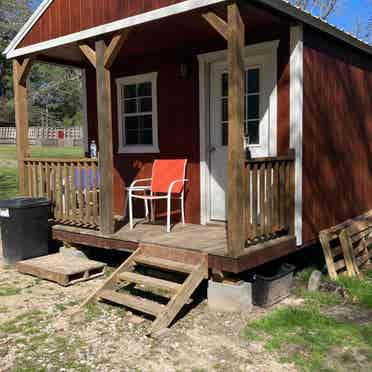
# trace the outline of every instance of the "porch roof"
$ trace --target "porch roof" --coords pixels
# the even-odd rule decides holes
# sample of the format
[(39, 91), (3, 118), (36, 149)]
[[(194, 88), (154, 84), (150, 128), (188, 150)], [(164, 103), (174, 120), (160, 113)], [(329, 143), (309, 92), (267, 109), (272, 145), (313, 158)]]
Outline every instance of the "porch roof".
[[(150, 22), (174, 15), (184, 13), (196, 9), (224, 2), (227, 0), (186, 0), (164, 7), (121, 19), (113, 22), (101, 24), (97, 26), (85, 29), (80, 31), (19, 48), (18, 46), (45, 12), (54, 0), (44, 0), (21, 29), (5, 50), (4, 53), (8, 59), (44, 51), (52, 48), (69, 44), (104, 34)], [(257, 0), (256, 2), (275, 10), (298, 21), (317, 29), (372, 55), (372, 46), (333, 25), (298, 8), (283, 0)]]

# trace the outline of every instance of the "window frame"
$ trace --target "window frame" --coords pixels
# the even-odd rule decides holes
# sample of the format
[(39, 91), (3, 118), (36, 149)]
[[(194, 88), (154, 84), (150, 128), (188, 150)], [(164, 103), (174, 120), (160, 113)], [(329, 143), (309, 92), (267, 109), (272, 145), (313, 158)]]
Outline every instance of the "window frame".
[[(150, 73), (127, 76), (116, 79), (117, 100), (118, 122), (117, 121), (119, 138), (118, 149), (118, 153), (159, 153), (158, 134), (158, 113), (157, 84), (158, 72), (152, 72)], [(147, 82), (151, 82), (152, 86), (152, 114), (151, 112), (152, 120), (152, 145), (138, 144), (130, 145), (126, 144), (125, 135), (125, 127), (126, 123), (125, 120), (126, 116), (123, 112), (122, 105), (124, 98), (122, 95), (122, 85), (140, 84)], [(128, 116), (133, 116), (133, 114), (128, 114)]]

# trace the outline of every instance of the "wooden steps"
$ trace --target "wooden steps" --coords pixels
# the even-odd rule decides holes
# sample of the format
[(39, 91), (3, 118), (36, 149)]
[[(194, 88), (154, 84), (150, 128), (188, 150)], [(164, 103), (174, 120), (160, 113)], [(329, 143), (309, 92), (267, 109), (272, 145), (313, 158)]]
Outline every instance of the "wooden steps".
[(165, 270), (170, 271), (172, 271), (184, 273), (190, 273), (195, 269), (195, 265), (193, 265), (182, 263), (176, 261), (172, 261), (167, 259), (163, 259), (149, 256), (142, 255), (135, 258), (135, 262), (146, 266), (154, 267)]
[(99, 298), (125, 306), (151, 315), (157, 316), (164, 310), (165, 306), (154, 301), (149, 300), (135, 296), (129, 294), (119, 293), (113, 290), (102, 290), (99, 295)]
[(143, 285), (152, 288), (157, 288), (162, 290), (169, 291), (175, 293), (181, 288), (181, 284), (157, 278), (139, 274), (132, 272), (124, 272), (119, 274), (119, 278), (124, 281), (128, 282)]
[[(80, 309), (89, 303), (98, 300), (107, 300), (147, 314), (153, 315), (155, 319), (152, 325), (150, 333), (155, 333), (168, 326), (186, 303), (204, 278), (208, 278), (208, 257), (206, 253), (162, 246), (143, 244), (93, 293), (80, 305)], [(154, 275), (155, 272), (165, 271), (169, 272), (175, 272), (185, 277), (182, 283), (173, 280), (160, 278)], [(155, 289), (153, 298), (164, 297), (166, 304), (142, 297), (138, 294), (142, 288)], [(140, 289), (131, 293), (122, 291), (124, 282), (129, 283), (132, 288)], [(149, 266), (154, 270), (145, 270)], [(159, 295), (156, 290), (162, 291)]]

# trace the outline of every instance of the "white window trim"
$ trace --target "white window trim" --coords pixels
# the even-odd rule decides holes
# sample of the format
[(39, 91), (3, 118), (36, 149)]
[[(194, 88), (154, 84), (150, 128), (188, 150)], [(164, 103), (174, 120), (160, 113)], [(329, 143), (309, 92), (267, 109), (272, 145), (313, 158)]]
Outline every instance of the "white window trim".
[[(149, 73), (129, 76), (116, 79), (117, 96), (118, 126), (119, 140), (118, 153), (160, 153), (158, 142), (158, 114), (157, 91), (157, 82), (158, 72)], [(123, 132), (123, 116), (121, 102), (122, 98), (121, 93), (121, 86), (123, 85), (144, 83), (145, 82), (152, 82), (152, 125), (153, 145), (124, 145), (124, 138), (125, 132)]]
[[(222, 62), (227, 60), (227, 50), (224, 50), (215, 52), (198, 55), (199, 67), (199, 105), (200, 109), (199, 116), (200, 142), (200, 193), (201, 201), (200, 218), (201, 224), (207, 224), (210, 219), (210, 158), (209, 154), (210, 140), (210, 92), (211, 86), (210, 81), (212, 64), (220, 61)], [(244, 50), (244, 58), (264, 55), (270, 66), (271, 76), (267, 78), (271, 83), (272, 89), (269, 100), (270, 109), (269, 126), (269, 139), (268, 150), (269, 156), (275, 156), (277, 153), (277, 51), (279, 44), (279, 40), (265, 42), (246, 46)], [(276, 140), (270, 140), (272, 138)]]

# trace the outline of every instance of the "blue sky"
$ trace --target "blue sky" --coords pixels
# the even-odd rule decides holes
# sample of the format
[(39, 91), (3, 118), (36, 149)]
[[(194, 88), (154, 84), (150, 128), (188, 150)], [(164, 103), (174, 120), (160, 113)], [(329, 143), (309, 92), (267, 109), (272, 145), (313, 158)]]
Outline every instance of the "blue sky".
[(355, 26), (358, 18), (365, 26), (370, 16), (372, 18), (372, 0), (339, 0), (338, 6), (336, 10), (329, 19), (329, 21), (339, 27), (351, 32), (355, 31)]

